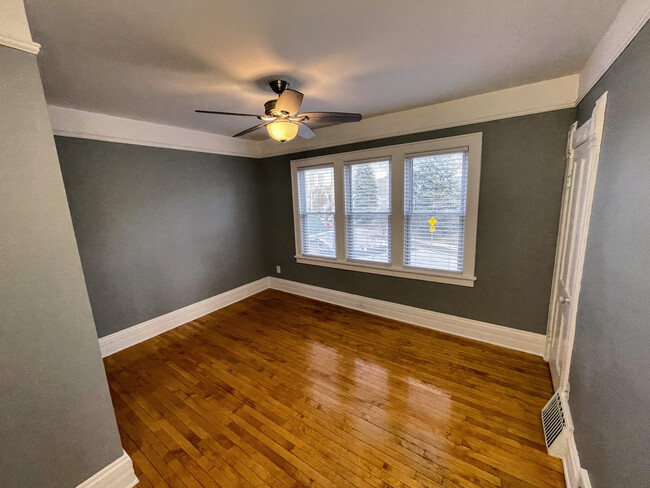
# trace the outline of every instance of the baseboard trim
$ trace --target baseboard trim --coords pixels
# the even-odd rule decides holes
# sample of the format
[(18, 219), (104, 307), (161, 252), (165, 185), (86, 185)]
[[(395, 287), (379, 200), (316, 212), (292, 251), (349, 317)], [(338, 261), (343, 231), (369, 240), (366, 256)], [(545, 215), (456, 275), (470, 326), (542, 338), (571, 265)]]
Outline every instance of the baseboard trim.
[(581, 467), (577, 447), (573, 433), (568, 441), (567, 452), (565, 456), (562, 459), (564, 470), (565, 480), (567, 488), (592, 488), (589, 476), (587, 471)]
[(475, 340), (543, 357), (546, 346), (546, 336), (517, 329), (394, 303), (273, 277), (266, 277), (153, 319), (98, 339), (103, 358), (108, 356), (246, 298), (269, 288), (330, 303), (344, 307)]
[(131, 488), (137, 485), (139, 481), (134, 472), (132, 461), (125, 451), (122, 456), (98, 472), (90, 478), (75, 487), (78, 488)]
[(370, 298), (311, 285), (270, 277), (270, 288), (373, 314), (427, 328), (507, 348), (540, 356), (544, 355), (546, 344), (546, 336), (479, 321)]
[(266, 277), (171, 312), (101, 338), (99, 340), (102, 357), (106, 357), (117, 352), (149, 339), (184, 324), (234, 303), (269, 288), (269, 279)]

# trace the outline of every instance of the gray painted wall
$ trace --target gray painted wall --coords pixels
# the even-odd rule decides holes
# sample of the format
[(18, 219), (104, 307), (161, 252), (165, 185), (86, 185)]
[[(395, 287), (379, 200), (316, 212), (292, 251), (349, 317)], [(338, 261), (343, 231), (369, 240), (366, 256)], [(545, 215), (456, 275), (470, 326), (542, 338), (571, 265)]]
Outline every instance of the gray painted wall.
[(98, 335), (102, 337), (266, 276), (261, 229), (258, 160), (252, 159), (64, 137), (56, 137), (57, 148)]
[(650, 428), (648, 422), (650, 407), (650, 283), (648, 276), (650, 265), (650, 25), (646, 25), (606, 74), (579, 105), (579, 121), (588, 120), (596, 100), (608, 90), (605, 124), (580, 299), (570, 381), (571, 385), (570, 404), (576, 427), (576, 439), (582, 465), (589, 471), (594, 488), (626, 487), (643, 488), (650, 486)]
[(7, 488), (41, 487), (62, 488), (74, 487), (121, 456), (122, 450), (107, 385), (67, 203), (35, 56), (0, 45), (0, 403), (0, 486)]
[[(466, 126), (264, 159), (262, 163), (266, 215), (267, 257), (267, 271), (270, 275), (328, 288), (538, 333), (545, 334), (562, 192), (567, 133), (575, 115), (575, 109), (557, 111)], [(476, 262), (477, 280), (473, 288), (377, 275), (296, 263), (292, 207), (290, 168), (291, 159), (439, 138), (479, 131), (483, 133), (483, 147)], [(275, 265), (282, 266), (282, 275), (275, 274)]]

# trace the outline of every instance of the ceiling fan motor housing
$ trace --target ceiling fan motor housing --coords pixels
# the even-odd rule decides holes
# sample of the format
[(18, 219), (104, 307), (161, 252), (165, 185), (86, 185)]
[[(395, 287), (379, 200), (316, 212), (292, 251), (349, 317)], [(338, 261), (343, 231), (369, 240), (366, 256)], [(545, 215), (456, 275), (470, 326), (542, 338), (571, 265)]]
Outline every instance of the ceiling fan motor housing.
[(277, 100), (278, 99), (273, 99), (275, 100), (270, 100), (265, 103), (264, 106), (265, 111), (266, 115), (274, 115), (273, 111), (274, 111)]

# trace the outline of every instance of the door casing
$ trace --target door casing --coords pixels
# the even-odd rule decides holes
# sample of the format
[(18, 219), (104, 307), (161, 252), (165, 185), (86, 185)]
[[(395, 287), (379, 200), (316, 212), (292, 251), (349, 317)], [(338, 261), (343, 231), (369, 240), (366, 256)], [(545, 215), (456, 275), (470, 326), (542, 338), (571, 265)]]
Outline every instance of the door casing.
[(570, 128), (567, 144), (567, 160), (553, 280), (549, 309), (549, 316), (547, 330), (547, 346), (545, 358), (549, 363), (554, 389), (569, 392), (569, 373), (574, 340), (579, 297), (598, 165), (603, 131), (607, 92), (596, 101), (591, 118), (578, 129), (576, 121)]

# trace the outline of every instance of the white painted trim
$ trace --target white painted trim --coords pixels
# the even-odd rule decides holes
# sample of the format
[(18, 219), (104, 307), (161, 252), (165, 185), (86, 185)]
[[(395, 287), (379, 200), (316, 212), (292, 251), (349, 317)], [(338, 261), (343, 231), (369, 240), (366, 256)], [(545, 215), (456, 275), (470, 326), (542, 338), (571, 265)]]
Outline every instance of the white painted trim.
[(122, 456), (98, 472), (90, 478), (75, 487), (78, 488), (131, 488), (137, 485), (139, 481), (135, 474), (131, 459), (125, 451)]
[(643, 27), (650, 18), (650, 0), (627, 0), (622, 6), (614, 20), (588, 59), (580, 74), (578, 102), (589, 92)]
[[(565, 184), (558, 237), (552, 289), (547, 329), (548, 342), (545, 357), (548, 361), (555, 389), (569, 390), (569, 376), (575, 333), (576, 320), (579, 303), (582, 275), (587, 246), (591, 213), (596, 184), (602, 138), (604, 127), (608, 92), (604, 92), (596, 102), (590, 119), (575, 131), (575, 123), (570, 131), (567, 147), (567, 179), (572, 182), (570, 188)], [(560, 321), (559, 303), (560, 275), (565, 265), (565, 253), (574, 260), (570, 268), (575, 270), (575, 284), (572, 290), (566, 290), (571, 297), (569, 316), (564, 319), (562, 328), (557, 328)], [(577, 214), (580, 221), (575, 223), (575, 229), (570, 231), (575, 240), (573, 251), (566, 247), (571, 245), (566, 234), (572, 226), (571, 216), (566, 213), (572, 194), (584, 188), (584, 200), (582, 208)], [(574, 151), (580, 146), (588, 149), (587, 160), (579, 159), (586, 167), (586, 180), (578, 185), (585, 185), (584, 187), (576, 186), (574, 170)]]
[(23, 51), (33, 54), (37, 54), (40, 50), (41, 45), (30, 40), (23, 40), (5, 36), (0, 35), (0, 44), (5, 46)]
[[(49, 106), (54, 133), (60, 135), (158, 147), (260, 158), (296, 153), (303, 151), (465, 125), (574, 107), (597, 82), (650, 18), (650, 0), (627, 0), (606, 33), (593, 51), (580, 73), (576, 74), (403, 111), (367, 118), (358, 123), (322, 128), (317, 131), (317, 137), (310, 139), (297, 138), (287, 144), (279, 144), (275, 141), (253, 141), (119, 117), (55, 106)], [(31, 41), (19, 41), (11, 37), (0, 37), (0, 43), (36, 53), (41, 46)]]
[(550, 111), (575, 107), (578, 92), (579, 74), (559, 78), (417, 108), (378, 116), (365, 119), (360, 122), (328, 127), (317, 130), (317, 136), (311, 139), (295, 139), (283, 145), (268, 141), (261, 143), (264, 157), (295, 153), (302, 151), (422, 132)]
[[(568, 202), (570, 193), (567, 188), (567, 181), (572, 177), (573, 163), (573, 140), (578, 124), (576, 120), (571, 126), (568, 135), (566, 149), (566, 154), (565, 175), (563, 183), (563, 188), (562, 203), (556, 242), (556, 252), (554, 266), (554, 270), (549, 305), (549, 310), (547, 322), (547, 343), (544, 358), (548, 363), (550, 357), (553, 340), (552, 336), (555, 324), (557, 307), (555, 301), (558, 294), (558, 277), (560, 266), (560, 250), (563, 246), (563, 241), (565, 237), (564, 229), (568, 211)], [(553, 379), (554, 386), (559, 386), (557, 379), (556, 372), (552, 364), (550, 368)]]
[(525, 331), (455, 316), (361, 296), (306, 284), (270, 277), (270, 288), (365, 312), (400, 321), (507, 348), (540, 356), (544, 354), (546, 339), (545, 335)]
[(587, 471), (581, 467), (580, 461), (574, 434), (572, 433), (568, 440), (567, 453), (562, 459), (566, 486), (568, 488), (592, 488), (589, 476)]
[(99, 339), (100, 348), (103, 358), (144, 341), (184, 324), (234, 303), (269, 288), (268, 278), (263, 278), (220, 294), (128, 328)]
[(368, 118), (358, 123), (322, 128), (317, 131), (317, 137), (310, 139), (297, 138), (285, 144), (280, 144), (275, 141), (253, 141), (119, 117), (50, 105), (49, 110), (54, 133), (58, 135), (158, 147), (260, 158), (389, 137), (415, 133), (555, 110), (574, 107), (578, 91), (579, 75), (572, 75), (564, 77), (441, 103), (419, 108)]
[(142, 323), (99, 339), (102, 358), (144, 341), (184, 324), (270, 288), (322, 301), (427, 328), (536, 355), (543, 356), (546, 342), (544, 335), (422, 309), (333, 290), (274, 277), (267, 277), (261, 279)]
[(35, 54), (39, 53), (40, 45), (33, 42), (28, 23), (23, 0), (2, 0), (0, 12), (0, 44), (12, 48)]
[[(476, 238), (482, 145), (482, 132), (462, 135), (419, 142), (387, 146), (370, 149), (295, 160), (291, 162), (294, 227), (297, 263), (352, 270), (356, 271), (474, 287), (475, 275)], [(403, 178), (405, 161), (410, 155), (454, 151), (466, 151), (468, 159), (467, 192), (463, 262), (463, 273), (455, 273), (432, 270), (422, 270), (405, 266), (402, 259), (404, 242), (402, 236), (404, 222), (403, 201), (402, 192), (391, 192), (392, 225), (391, 234), (399, 237), (391, 239), (392, 262), (387, 264), (364, 262), (348, 259), (346, 255), (344, 187), (344, 166), (352, 162), (378, 160), (389, 160), (391, 165), (392, 188), (404, 186)], [(335, 193), (336, 259), (316, 257), (302, 254), (297, 174), (300, 168), (313, 167), (321, 167), (333, 164)]]
[(53, 133), (57, 135), (121, 143), (227, 155), (259, 158), (261, 146), (260, 142), (240, 139), (204, 132), (165, 125), (51, 105), (48, 107)]

